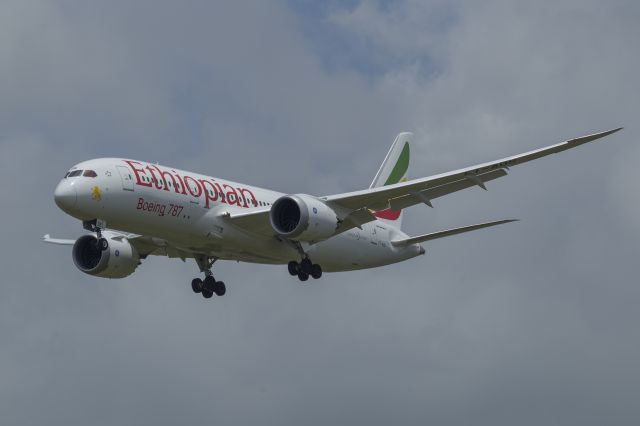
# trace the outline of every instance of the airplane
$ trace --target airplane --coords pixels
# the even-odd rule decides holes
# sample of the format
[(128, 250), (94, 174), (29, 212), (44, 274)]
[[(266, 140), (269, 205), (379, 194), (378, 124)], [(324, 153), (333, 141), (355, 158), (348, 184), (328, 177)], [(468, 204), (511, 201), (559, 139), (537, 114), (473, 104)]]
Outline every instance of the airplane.
[(324, 272), (338, 272), (378, 267), (404, 261), (426, 253), (422, 243), (445, 237), (508, 223), (515, 219), (498, 220), (411, 237), (402, 231), (403, 209), (421, 203), (433, 208), (432, 200), (460, 190), (477, 186), (485, 190), (487, 182), (507, 175), (511, 167), (588, 143), (622, 130), (618, 128), (577, 138), (514, 156), (423, 178), (408, 180), (408, 171), (413, 133), (403, 132), (396, 137), (369, 188), (352, 192), (330, 195), (287, 194), (147, 162), (117, 158), (98, 158), (79, 163), (68, 170), (55, 189), (54, 201), (61, 210), (82, 222), (84, 229), (91, 232), (73, 240), (51, 238), (49, 234), (43, 237), (43, 242), (72, 246), (72, 260), (79, 270), (94, 277), (123, 278), (129, 276), (150, 255), (182, 259), (193, 258), (205, 279), (194, 278), (191, 283), (192, 290), (207, 299), (226, 294), (226, 284), (213, 278), (212, 267), (217, 260), (228, 260), (266, 264), (287, 265), (288, 273), (302, 281), (320, 278)]

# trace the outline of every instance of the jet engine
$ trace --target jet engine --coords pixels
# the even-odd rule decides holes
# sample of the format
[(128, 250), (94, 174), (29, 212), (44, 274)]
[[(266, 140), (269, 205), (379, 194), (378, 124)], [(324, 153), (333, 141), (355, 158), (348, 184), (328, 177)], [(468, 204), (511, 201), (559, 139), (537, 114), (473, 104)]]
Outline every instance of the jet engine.
[(303, 194), (297, 195), (288, 195), (281, 197), (274, 202), (270, 212), (270, 219), (271, 225), (277, 234), (290, 239), (309, 242), (314, 242), (323, 240), (332, 236), (339, 224), (338, 218), (334, 210), (317, 198)]
[(129, 242), (126, 238), (113, 238), (114, 236), (108, 232), (103, 232), (103, 237), (108, 243), (107, 248), (103, 250), (98, 239), (95, 235), (86, 235), (79, 238), (75, 243), (72, 250), (73, 261), (78, 269), (90, 275), (107, 278), (123, 278), (133, 273), (140, 263), (140, 258), (138, 252)]

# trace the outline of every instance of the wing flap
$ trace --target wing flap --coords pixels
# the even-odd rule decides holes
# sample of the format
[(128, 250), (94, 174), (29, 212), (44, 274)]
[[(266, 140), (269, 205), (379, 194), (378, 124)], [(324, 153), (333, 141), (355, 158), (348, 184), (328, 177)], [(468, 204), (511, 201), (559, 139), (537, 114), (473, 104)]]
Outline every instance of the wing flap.
[[(396, 210), (400, 210), (423, 202), (433, 208), (430, 201), (456, 191), (479, 185), (476, 182), (468, 179), (462, 179), (441, 186), (388, 200), (386, 204), (380, 203), (369, 208), (365, 207), (348, 213), (344, 216), (342, 221), (336, 230), (336, 235), (353, 228), (360, 227), (364, 224), (373, 221), (377, 219), (373, 212), (387, 209)], [(480, 175), (479, 179), (484, 183), (506, 175), (508, 173), (503, 169), (499, 169)]]
[[(400, 197), (389, 200), (389, 205), (391, 209), (398, 210), (406, 208), (416, 204), (423, 203), (441, 197), (450, 193), (459, 191), (471, 187), (478, 186), (478, 183), (474, 180), (463, 178), (449, 183)], [(483, 183), (508, 175), (505, 169), (498, 169), (476, 176)]]

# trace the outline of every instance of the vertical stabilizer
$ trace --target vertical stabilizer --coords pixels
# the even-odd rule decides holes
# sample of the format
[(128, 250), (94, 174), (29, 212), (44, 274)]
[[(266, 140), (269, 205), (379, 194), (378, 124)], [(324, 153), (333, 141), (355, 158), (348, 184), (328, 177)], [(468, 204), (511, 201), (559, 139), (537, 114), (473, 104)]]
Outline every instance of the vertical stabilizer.
[[(413, 138), (413, 134), (409, 132), (401, 132), (395, 139), (389, 151), (372, 182), (369, 188), (374, 188), (394, 184), (408, 180), (408, 172), (410, 157), (410, 144)], [(377, 218), (397, 228), (401, 228), (402, 218), (403, 215), (401, 210), (394, 210), (388, 209), (374, 213)]]

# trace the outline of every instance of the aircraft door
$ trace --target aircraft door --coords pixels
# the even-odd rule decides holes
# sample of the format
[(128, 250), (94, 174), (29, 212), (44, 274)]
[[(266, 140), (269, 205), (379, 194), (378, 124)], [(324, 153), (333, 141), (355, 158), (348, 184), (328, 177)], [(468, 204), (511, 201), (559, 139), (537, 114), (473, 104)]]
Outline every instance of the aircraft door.
[(123, 189), (130, 191), (134, 191), (134, 186), (132, 173), (130, 169), (125, 166), (118, 165), (116, 168), (117, 169), (122, 181)]

